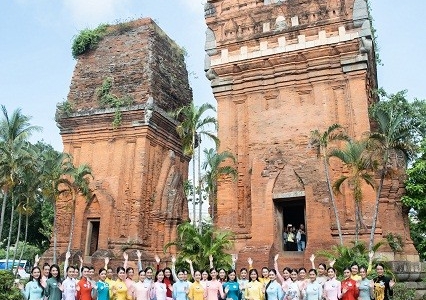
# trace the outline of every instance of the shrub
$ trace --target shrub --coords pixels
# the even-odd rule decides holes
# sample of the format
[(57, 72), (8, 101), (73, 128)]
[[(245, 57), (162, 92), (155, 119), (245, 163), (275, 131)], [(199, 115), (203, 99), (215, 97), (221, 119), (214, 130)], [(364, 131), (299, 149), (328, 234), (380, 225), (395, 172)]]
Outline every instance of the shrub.
[(93, 29), (84, 29), (74, 38), (72, 46), (72, 54), (73, 58), (77, 58), (80, 55), (90, 50), (95, 48), (101, 39), (106, 35), (108, 26), (110, 26), (106, 24), (100, 24), (97, 28)]
[(416, 290), (412, 288), (408, 288), (405, 283), (396, 283), (394, 287), (393, 286), (393, 291), (394, 295), (393, 296), (393, 300), (414, 300), (415, 298), (415, 294)]
[(0, 299), (5, 300), (23, 300), (24, 298), (19, 289), (15, 286), (14, 281), (14, 277), (11, 271), (7, 270), (0, 270)]

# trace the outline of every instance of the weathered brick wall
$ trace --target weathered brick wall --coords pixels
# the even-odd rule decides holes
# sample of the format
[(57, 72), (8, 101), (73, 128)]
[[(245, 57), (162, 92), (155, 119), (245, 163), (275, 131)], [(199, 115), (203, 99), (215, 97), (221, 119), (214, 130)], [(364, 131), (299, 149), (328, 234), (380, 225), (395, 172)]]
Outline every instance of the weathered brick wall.
[[(176, 226), (188, 218), (187, 201), (183, 192), (183, 182), (187, 175), (189, 158), (183, 155), (180, 139), (175, 130), (177, 124), (166, 112), (190, 103), (192, 99), (192, 92), (189, 86), (182, 50), (150, 19), (142, 19), (130, 23), (123, 32), (107, 35), (96, 49), (79, 56), (73, 76), (68, 99), (74, 110), (71, 114), (58, 114), (58, 124), (64, 145), (64, 151), (73, 155), (75, 165), (86, 163), (91, 166), (94, 178), (90, 185), (94, 196), (88, 201), (79, 194), (76, 201), (74, 234), (71, 247), (74, 261), (78, 254), (83, 254), (86, 262), (101, 267), (105, 256), (112, 257), (111, 266), (121, 265), (123, 251), (128, 252), (132, 261), (136, 259), (135, 249), (141, 249), (144, 263), (152, 263), (155, 253), (169, 260), (169, 254), (163, 254), (163, 246), (176, 238)], [(131, 106), (120, 108), (122, 119), (117, 129), (111, 125), (116, 111), (110, 108), (100, 108), (95, 92), (106, 76), (114, 79), (112, 93), (118, 97), (132, 96), (134, 100)], [(58, 253), (63, 255), (68, 244), (73, 204), (69, 197), (62, 197), (57, 204), (58, 240)], [(89, 245), (94, 243), (90, 228), (99, 221), (98, 249), (92, 254), (89, 250)], [(52, 255), (52, 247), (45, 255)]]
[[(366, 3), (360, 0), (335, 1), (329, 0), (295, 1), (257, 1), (213, 0), (207, 2), (205, 9), (207, 27), (206, 42), (207, 62), (205, 68), (218, 104), (219, 137), (221, 141), (221, 150), (229, 150), (236, 155), (238, 162), (238, 182), (221, 182), (218, 193), (217, 226), (236, 232), (236, 248), (243, 260), (242, 266), (246, 257), (251, 256), (258, 262), (257, 269), (264, 265), (271, 265), (274, 254), (282, 250), (281, 234), (284, 220), (276, 203), (294, 195), (303, 195), (306, 204), (305, 215), (308, 243), (305, 253), (282, 252), (281, 263), (296, 267), (303, 264), (308, 267), (310, 254), (322, 248), (327, 248), (338, 242), (334, 215), (330, 202), (322, 163), (309, 144), (310, 132), (316, 129), (324, 131), (335, 122), (342, 125), (353, 138), (357, 138), (370, 129), (368, 106), (376, 100), (371, 92), (376, 86), (376, 70)], [(412, 259), (416, 259), (416, 253), (406, 229), (407, 223), (400, 205), (400, 181), (395, 180), (382, 196), (396, 201), (382, 200), (380, 206), (379, 227), (376, 232), (376, 241), (380, 240), (386, 231), (401, 234), (407, 241), (406, 252)], [(336, 198), (345, 241), (353, 241), (355, 232), (353, 198), (349, 189), (344, 189), (343, 194)], [(371, 225), (375, 194), (371, 188), (365, 186), (362, 210), (365, 223)], [(343, 172), (341, 164), (333, 158), (330, 166), (332, 179), (337, 179)], [(391, 214), (400, 226), (388, 225), (384, 218)], [(361, 232), (361, 239), (369, 239), (369, 229)]]
[(105, 78), (110, 77), (114, 79), (112, 93), (119, 97), (131, 96), (136, 104), (144, 104), (151, 95), (157, 106), (167, 111), (173, 111), (183, 103), (188, 104), (192, 98), (192, 91), (188, 84), (188, 75), (184, 60), (184, 51), (161, 30), (150, 18), (137, 20), (123, 25), (112, 26), (108, 29), (110, 33), (101, 40), (95, 50), (79, 56), (74, 72), (67, 100), (74, 106), (77, 111), (98, 108), (98, 100), (96, 94), (96, 90)]

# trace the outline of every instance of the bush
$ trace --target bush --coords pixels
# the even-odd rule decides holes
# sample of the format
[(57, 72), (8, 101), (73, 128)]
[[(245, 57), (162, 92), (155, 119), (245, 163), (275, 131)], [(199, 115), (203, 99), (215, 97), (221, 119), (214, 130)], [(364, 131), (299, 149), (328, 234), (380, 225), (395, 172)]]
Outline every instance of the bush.
[(100, 24), (97, 28), (93, 29), (84, 29), (74, 38), (72, 46), (72, 54), (73, 58), (77, 58), (80, 55), (90, 50), (95, 48), (101, 39), (106, 35), (108, 26), (110, 26), (106, 24)]
[(394, 287), (393, 286), (393, 291), (394, 295), (393, 296), (393, 300), (414, 300), (415, 298), (415, 294), (416, 290), (412, 288), (408, 288), (405, 283), (396, 283)]
[(15, 287), (14, 281), (14, 277), (11, 271), (5, 270), (0, 270), (0, 299), (5, 300), (23, 300), (24, 298), (19, 289)]

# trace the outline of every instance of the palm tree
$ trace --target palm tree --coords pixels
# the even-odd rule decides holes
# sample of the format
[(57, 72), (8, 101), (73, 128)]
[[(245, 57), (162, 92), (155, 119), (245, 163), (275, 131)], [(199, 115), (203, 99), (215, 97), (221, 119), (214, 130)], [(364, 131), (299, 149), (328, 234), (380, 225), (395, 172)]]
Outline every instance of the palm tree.
[(73, 236), (75, 220), (75, 216), (76, 194), (82, 194), (86, 199), (86, 201), (90, 201), (92, 196), (92, 192), (89, 186), (90, 178), (94, 179), (93, 178), (91, 167), (87, 164), (83, 164), (77, 167), (71, 164), (67, 170), (66, 174), (70, 176), (71, 181), (66, 183), (67, 186), (71, 185), (72, 189), (72, 214), (69, 239), (67, 250), (69, 252), (71, 247)]
[(415, 147), (412, 137), (412, 128), (409, 126), (403, 113), (394, 109), (389, 110), (379, 106), (375, 109), (371, 110), (371, 117), (377, 122), (377, 131), (370, 133), (369, 138), (369, 147), (375, 152), (377, 158), (380, 163), (380, 181), (376, 191), (376, 195), (372, 225), (369, 243), (369, 249), (371, 252), (374, 242), (374, 236), (377, 223), (380, 197), (384, 182), (384, 180), (389, 171), (388, 165), (391, 153), (403, 153), (406, 162), (413, 156)]
[(0, 241), (2, 236), (3, 230), (6, 203), (9, 191), (13, 190), (13, 188), (18, 170), (18, 166), (17, 162), (21, 153), (20, 149), (27, 145), (25, 143), (34, 131), (40, 131), (42, 127), (30, 125), (30, 121), (31, 117), (22, 114), (21, 109), (17, 109), (9, 116), (6, 108), (3, 104), (1, 108), (3, 115), (0, 121), (0, 147), (2, 150), (2, 154), (0, 154), (1, 165), (0, 182), (3, 193), (3, 199), (0, 217)]
[(212, 226), (208, 226), (200, 233), (195, 226), (188, 222), (180, 224), (177, 228), (177, 239), (165, 245), (163, 250), (165, 251), (172, 246), (176, 246), (179, 254), (177, 263), (182, 265), (184, 261), (188, 259), (192, 261), (195, 269), (201, 270), (205, 269), (209, 269), (209, 255), (213, 256), (216, 264), (225, 267), (231, 267), (231, 255), (227, 253), (227, 250), (231, 249), (233, 245), (231, 233), (226, 231), (216, 231)]
[(204, 155), (205, 159), (202, 168), (205, 170), (204, 181), (206, 184), (206, 190), (209, 196), (209, 202), (211, 205), (211, 215), (212, 221), (214, 217), (215, 206), (217, 195), (217, 185), (218, 179), (222, 176), (231, 176), (234, 181), (238, 177), (238, 172), (233, 166), (229, 165), (220, 165), (229, 158), (235, 165), (236, 160), (233, 154), (228, 151), (224, 151), (218, 154), (215, 149), (211, 148), (209, 149), (204, 149)]
[(83, 165), (76, 168), (72, 162), (72, 157), (68, 154), (56, 151), (50, 146), (42, 146), (44, 149), (42, 157), (43, 167), (41, 175), (42, 187), (42, 192), (46, 200), (50, 201), (53, 206), (54, 215), (53, 234), (53, 261), (55, 264), (57, 259), (56, 254), (57, 245), (56, 202), (61, 196), (66, 196), (71, 195), (72, 199), (72, 214), (70, 230), (70, 236), (68, 246), (68, 251), (70, 248), (72, 239), (75, 215), (75, 207), (76, 195), (80, 192), (84, 195), (89, 195), (90, 191), (87, 180), (85, 177), (91, 173), (90, 167)]
[(328, 162), (328, 147), (330, 143), (341, 140), (349, 141), (349, 137), (344, 133), (341, 125), (337, 124), (332, 124), (325, 132), (321, 133), (317, 130), (311, 131), (311, 145), (316, 148), (317, 154), (318, 157), (322, 156), (327, 185), (331, 201), (332, 208), (333, 208), (336, 220), (336, 224), (338, 231), (340, 245), (343, 245), (343, 237), (340, 222), (337, 206), (332, 187), (330, 178), (330, 174)]
[[(4, 147), (0, 147), (1, 157), (3, 158), (0, 162), (1, 177), (5, 177), (3, 191), (10, 195), (11, 203), (11, 209), (9, 229), (6, 250), (6, 260), (9, 260), (9, 253), (12, 235), (16, 201), (18, 197), (19, 191), (25, 172), (29, 172), (32, 171), (35, 163), (35, 155), (27, 141), (17, 139), (12, 143)], [(2, 146), (7, 145), (4, 142)], [(6, 205), (5, 201), (3, 205)]]
[(63, 191), (60, 191), (58, 187), (65, 172), (66, 166), (66, 161), (70, 158), (67, 154), (56, 151), (51, 147), (47, 147), (43, 146), (45, 148), (42, 153), (41, 162), (42, 160), (43, 167), (41, 171), (41, 186), (43, 197), (48, 201), (52, 203), (54, 216), (53, 221), (53, 263), (56, 263), (57, 259), (56, 253), (57, 247), (57, 225), (56, 221), (57, 219), (56, 202), (59, 197)]
[[(215, 108), (211, 105), (207, 103), (202, 104), (200, 107), (195, 106), (193, 102), (188, 105), (180, 108), (171, 114), (177, 119), (181, 121), (176, 128), (176, 130), (182, 142), (184, 154), (192, 157), (193, 195), (193, 224), (196, 225), (196, 203), (195, 198), (196, 192), (195, 175), (196, 177), (195, 156), (195, 149), (200, 146), (202, 136), (206, 136), (214, 141), (218, 145), (218, 139), (215, 134), (207, 130), (206, 127), (213, 124), (216, 130), (217, 122), (215, 118), (210, 116), (204, 116), (205, 112), (211, 111), (216, 112)], [(199, 226), (199, 230), (202, 230), (201, 226)], [(201, 223), (201, 214), (200, 217), (200, 225)], [(201, 196), (200, 198), (200, 204), (201, 206)]]
[(334, 149), (330, 151), (329, 157), (336, 157), (340, 159), (346, 167), (349, 173), (347, 176), (343, 175), (334, 182), (333, 189), (336, 193), (341, 193), (341, 188), (344, 182), (347, 182), (351, 190), (353, 190), (353, 194), (355, 205), (355, 220), (356, 225), (355, 240), (358, 241), (359, 230), (361, 226), (365, 227), (365, 226), (362, 220), (362, 215), (361, 211), (363, 194), (362, 193), (362, 184), (363, 182), (375, 189), (375, 183), (374, 178), (370, 173), (374, 167), (374, 162), (367, 152), (367, 143), (364, 141), (348, 141), (344, 149)]

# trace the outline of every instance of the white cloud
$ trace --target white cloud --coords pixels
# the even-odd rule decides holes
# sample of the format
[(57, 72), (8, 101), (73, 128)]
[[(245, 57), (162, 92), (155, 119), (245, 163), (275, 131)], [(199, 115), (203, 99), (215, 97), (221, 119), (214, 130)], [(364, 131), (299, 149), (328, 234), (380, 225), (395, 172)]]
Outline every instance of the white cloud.
[(129, 14), (125, 8), (129, 1), (127, 0), (63, 0), (64, 8), (71, 17), (75, 25), (80, 28), (85, 27), (94, 27), (102, 23), (111, 23), (117, 19), (124, 17)]

